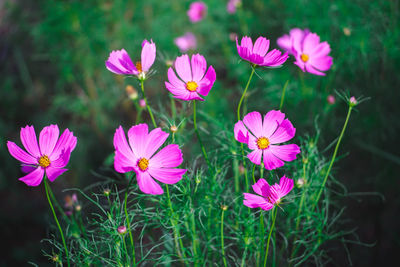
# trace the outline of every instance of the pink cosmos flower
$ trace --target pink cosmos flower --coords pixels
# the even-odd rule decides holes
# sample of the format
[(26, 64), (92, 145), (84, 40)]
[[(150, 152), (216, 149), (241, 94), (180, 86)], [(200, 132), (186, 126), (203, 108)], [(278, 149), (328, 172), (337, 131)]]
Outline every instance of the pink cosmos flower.
[(277, 43), (283, 50), (288, 52), (289, 54), (294, 55), (293, 48), (293, 43), (296, 42), (302, 42), (307, 34), (310, 33), (309, 29), (305, 29), (303, 30), (298, 28), (294, 28), (290, 30), (289, 35), (286, 34), (281, 37), (277, 39)]
[(236, 11), (237, 7), (239, 7), (241, 5), (242, 1), (240, 0), (229, 0), (227, 4), (227, 12), (231, 14), (234, 14)]
[(317, 34), (313, 33), (308, 33), (302, 38), (294, 38), (293, 41), (292, 51), (294, 56), (296, 60), (294, 64), (300, 67), (303, 72), (308, 72), (313, 74), (322, 76), (327, 75), (322, 71), (326, 71), (330, 69), (332, 65), (332, 58), (329, 54), (331, 50), (329, 44), (326, 42), (320, 42), (320, 38)]
[(143, 193), (156, 195), (163, 194), (163, 189), (154, 179), (167, 184), (174, 184), (181, 180), (183, 175), (186, 173), (186, 169), (182, 169), (174, 168), (181, 164), (183, 160), (181, 151), (178, 145), (174, 144), (167, 145), (157, 153), (156, 152), (169, 136), (169, 134), (164, 132), (159, 128), (154, 129), (149, 134), (147, 124), (140, 124), (129, 128), (128, 135), (129, 145), (126, 139), (122, 125), (117, 129), (114, 136), (114, 144), (115, 150), (114, 167), (117, 172), (124, 173), (131, 171), (135, 171), (139, 187)]
[(6, 144), (11, 155), (22, 163), (22, 171), (29, 174), (18, 179), (29, 186), (38, 186), (41, 182), (44, 175), (52, 182), (59, 176), (68, 170), (64, 168), (69, 162), (71, 152), (73, 151), (77, 142), (77, 138), (67, 128), (59, 138), (59, 129), (57, 125), (51, 125), (43, 128), (39, 137), (39, 144), (38, 144), (35, 131), (33, 126), (26, 126), (25, 128), (21, 128), (20, 135), (21, 141), (26, 151), (23, 150), (13, 142), (9, 141)]
[(249, 62), (255, 65), (261, 66), (272, 67), (276, 67), (281, 65), (287, 60), (288, 56), (287, 52), (282, 55), (282, 52), (276, 49), (274, 49), (268, 52), (270, 43), (270, 41), (264, 37), (259, 37), (254, 44), (254, 47), (252, 41), (250, 37), (245, 36), (241, 40), (241, 44), (239, 45), (237, 37), (236, 40), (237, 50), (240, 57)]
[(238, 121), (235, 125), (234, 130), (234, 135), (236, 140), (242, 143), (246, 143), (251, 150), (254, 150), (246, 156), (255, 164), (260, 165), (263, 156), (264, 167), (268, 170), (272, 170), (283, 166), (285, 161), (291, 161), (295, 159), (297, 154), (300, 153), (300, 148), (296, 144), (276, 145), (279, 143), (285, 142), (293, 138), (296, 130), (288, 119), (285, 119), (285, 114), (277, 110), (271, 110), (265, 115), (263, 120), (260, 112), (252, 112), (247, 114), (242, 121)]
[(185, 54), (179, 57), (175, 61), (175, 69), (180, 78), (177, 77), (172, 67), (168, 68), (168, 82), (165, 82), (166, 88), (173, 94), (175, 98), (183, 100), (205, 100), (199, 95), (207, 96), (213, 85), (216, 79), (216, 74), (214, 68), (210, 65), (206, 73), (207, 65), (205, 58), (199, 54), (192, 55), (191, 60), (189, 60), (189, 56)]
[(189, 19), (192, 23), (195, 23), (200, 21), (206, 16), (207, 12), (207, 6), (204, 2), (200, 1), (195, 2), (191, 3), (189, 10), (187, 12)]
[(281, 199), (285, 196), (293, 189), (294, 185), (294, 180), (290, 179), (283, 175), (280, 180), (279, 184), (275, 184), (270, 186), (265, 179), (260, 179), (252, 186), (253, 190), (259, 195), (248, 193), (244, 193), (244, 199), (243, 204), (248, 207), (253, 208), (261, 208), (264, 210), (268, 210), (272, 209), (276, 205), (280, 205)]
[(122, 75), (134, 75), (141, 79), (145, 79), (146, 75), (149, 71), (155, 60), (156, 54), (156, 47), (155, 43), (144, 40), (142, 43), (141, 60), (134, 64), (125, 49), (113, 51), (110, 54), (108, 59), (105, 63), (108, 70), (114, 73)]
[(196, 49), (197, 45), (197, 41), (195, 36), (193, 33), (189, 32), (188, 31), (185, 35), (178, 37), (174, 40), (174, 42), (180, 50), (182, 52), (187, 52), (187, 51)]

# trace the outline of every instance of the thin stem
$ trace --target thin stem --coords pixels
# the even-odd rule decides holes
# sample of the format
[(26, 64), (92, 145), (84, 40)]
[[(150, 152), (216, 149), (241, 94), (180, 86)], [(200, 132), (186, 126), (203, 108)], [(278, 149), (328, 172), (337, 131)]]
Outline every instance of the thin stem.
[(141, 114), (143, 110), (143, 108), (139, 106), (139, 105), (136, 100), (134, 101), (133, 101), (137, 112), (136, 117), (135, 124), (139, 124), (141, 120)]
[(70, 266), (69, 254), (62, 229), (58, 220), (52, 203), (49, 195), (49, 191), (51, 191), (51, 189), (48, 183), (47, 177), (45, 177), (44, 180), (46, 195), (55, 220), (59, 230), (63, 244), (65, 250), (67, 261), (67, 263), (68, 267)]
[(227, 267), (227, 263), (225, 254), (224, 245), (224, 233), (223, 229), (224, 219), (224, 212), (225, 212), (224, 208), (222, 208), (221, 221), (221, 230), (220, 228), (221, 234), (221, 249), (223, 257), (224, 266)]
[(258, 255), (257, 262), (258, 263), (262, 256), (262, 253), (264, 241), (264, 221), (263, 210), (261, 210), (260, 213), (260, 227), (259, 231), (260, 239), (260, 250)]
[(193, 104), (193, 119), (194, 127), (199, 143), (200, 144), (203, 155), (207, 163), (209, 169), (210, 171), (211, 167), (210, 162), (208, 157), (204, 146), (201, 140), (201, 138), (197, 127), (196, 114), (196, 102), (194, 99)]
[(241, 265), (241, 267), (245, 266), (245, 259), (247, 254), (248, 244), (246, 243), (244, 252), (242, 258), (240, 267)]
[(126, 258), (126, 262), (128, 263), (129, 266), (129, 258), (128, 254), (127, 247), (125, 239), (125, 236), (122, 236), (124, 248), (127, 260)]
[(268, 255), (270, 241), (271, 235), (274, 229), (277, 213), (277, 208), (275, 207), (272, 212), (273, 212), (273, 220), (269, 233), (268, 237), (266, 250), (265, 254), (264, 263), (264, 267), (266, 266)]
[(319, 201), (320, 198), (323, 190), (327, 181), (329, 175), (334, 162), (342, 139), (348, 123), (353, 106), (349, 105), (349, 107), (346, 119), (343, 127), (338, 140), (329, 166), (327, 171), (320, 189), (317, 196), (316, 200), (313, 205), (312, 210), (314, 210)]
[(288, 79), (285, 84), (284, 85), (284, 86), (282, 90), (281, 100), (280, 103), (279, 110), (282, 110), (282, 108), (284, 101), (286, 89), (288, 85), (289, 81)]
[(255, 173), (254, 175), (255, 171), (256, 165), (255, 163), (252, 170), (252, 175), (253, 183), (255, 184), (256, 183), (255, 178)]
[(135, 250), (133, 236), (131, 231), (129, 215), (127, 211), (127, 201), (129, 190), (129, 188), (132, 182), (133, 178), (133, 176), (132, 176), (129, 182), (125, 192), (124, 210), (127, 223), (127, 226), (129, 235), (132, 248), (132, 254), (133, 266), (136, 266), (135, 254)]
[(147, 99), (145, 95), (144, 88), (144, 81), (142, 80), (140, 81), (141, 85), (141, 88), (143, 96), (143, 98), (146, 104), (147, 109), (151, 118), (154, 128), (157, 128), (157, 126), (152, 112), (149, 104), (148, 103)]
[[(194, 211), (192, 208), (191, 215), (192, 215), (191, 218), (192, 230), (191, 228), (192, 235), (193, 253), (193, 255), (195, 259), (195, 265), (196, 267), (198, 263), (197, 259), (198, 255), (197, 250), (197, 246), (198, 242), (196, 233), (195, 216)], [(192, 200), (193, 199), (189, 198), (190, 202), (190, 206), (192, 207), (193, 205)]]
[(172, 118), (175, 122), (176, 116), (176, 106), (174, 98), (171, 94), (169, 94), (171, 105), (171, 112)]

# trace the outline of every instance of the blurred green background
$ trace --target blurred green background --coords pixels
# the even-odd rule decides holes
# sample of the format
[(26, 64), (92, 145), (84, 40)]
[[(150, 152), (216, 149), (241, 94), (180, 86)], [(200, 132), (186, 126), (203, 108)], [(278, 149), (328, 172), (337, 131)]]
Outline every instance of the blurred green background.
[[(347, 186), (349, 192), (379, 192), (386, 200), (374, 195), (350, 194), (341, 204), (347, 206), (345, 214), (349, 228), (356, 228), (361, 242), (376, 245), (371, 248), (355, 245), (348, 246), (354, 266), (378, 266), (391, 263), (400, 247), (400, 233), (397, 219), (400, 212), (399, 182), (400, 148), (399, 136), (400, 62), (400, 30), (399, 1), (391, 0), (364, 1), (360, 0), (349, 1), (345, 0), (327, 1), (297, 0), (243, 1), (242, 8), (232, 15), (226, 12), (226, 0), (205, 0), (209, 12), (204, 20), (195, 24), (190, 23), (186, 14), (191, 1), (130, 1), (118, 0), (80, 1), (76, 0), (48, 1), (2, 0), (0, 4), (0, 196), (1, 201), (0, 232), (4, 245), (0, 265), (25, 265), (29, 260), (42, 266), (50, 263), (41, 251), (45, 245), (39, 241), (48, 236), (50, 216), (42, 187), (30, 188), (16, 179), (22, 176), (17, 162), (9, 154), (6, 147), (6, 139), (19, 143), (19, 129), (27, 124), (35, 126), (37, 134), (46, 125), (57, 123), (62, 129), (69, 128), (78, 138), (78, 145), (71, 158), (69, 171), (54, 183), (53, 187), (59, 199), (63, 199), (62, 189), (70, 187), (84, 187), (99, 180), (95, 173), (108, 173), (111, 166), (105, 161), (113, 151), (112, 137), (116, 127), (120, 125), (127, 127), (135, 123), (136, 111), (124, 88), (129, 84), (139, 89), (136, 79), (119, 77), (106, 70), (104, 63), (111, 50), (125, 48), (133, 59), (139, 57), (141, 41), (146, 38), (156, 42), (158, 55), (153, 69), (157, 71), (146, 84), (147, 96), (159, 119), (169, 102), (164, 84), (167, 68), (165, 62), (181, 54), (172, 40), (191, 30), (197, 37), (197, 49), (216, 69), (217, 81), (206, 101), (198, 106), (202, 111), (221, 120), (235, 121), (236, 105), (250, 72), (249, 67), (239, 60), (231, 34), (268, 37), (276, 49), (276, 39), (294, 27), (307, 28), (318, 34), (331, 45), (334, 65), (324, 78), (300, 72), (291, 59), (278, 70), (259, 69), (251, 87), (248, 109), (263, 112), (278, 108), (282, 86), (289, 79), (289, 85), (283, 109), (297, 129), (297, 135), (315, 135), (315, 121), (321, 130), (320, 150), (324, 150), (339, 134), (346, 112), (346, 104), (337, 97), (334, 105), (327, 104), (326, 98), (336, 90), (347, 91), (356, 96), (370, 96), (370, 100), (357, 107), (357, 112), (353, 114), (340, 152), (344, 156), (335, 166), (336, 177)], [(346, 264), (344, 248), (332, 242), (329, 246), (334, 261), (340, 265)], [(329, 156), (332, 150), (327, 150), (324, 155)]]

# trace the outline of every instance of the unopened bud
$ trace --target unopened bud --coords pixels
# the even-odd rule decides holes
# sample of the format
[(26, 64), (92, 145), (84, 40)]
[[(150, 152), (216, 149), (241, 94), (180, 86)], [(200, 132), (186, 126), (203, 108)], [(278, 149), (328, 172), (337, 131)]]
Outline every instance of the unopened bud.
[(173, 133), (176, 133), (178, 130), (177, 126), (173, 125), (170, 127), (170, 131)]
[(171, 67), (173, 65), (174, 61), (170, 60), (166, 60), (165, 64), (166, 64), (167, 67)]
[(75, 208), (75, 210), (79, 212), (80, 210), (81, 212), (81, 205), (78, 204)]
[(352, 107), (357, 105), (358, 103), (355, 97), (353, 95), (351, 98), (350, 96), (349, 103), (351, 107), (352, 105)]
[(146, 108), (146, 101), (144, 99), (140, 99), (139, 102), (140, 107), (144, 108), (145, 106)]
[(53, 256), (51, 258), (53, 262), (59, 262), (59, 255), (57, 254), (53, 254)]
[(110, 189), (104, 189), (103, 193), (104, 195), (104, 196), (108, 197), (110, 194)]
[(351, 35), (351, 32), (350, 28), (346, 27), (344, 27), (343, 30), (344, 35), (349, 36)]
[(138, 93), (135, 88), (131, 85), (127, 85), (125, 89), (128, 96), (131, 100), (136, 100), (138, 97)]
[(328, 103), (330, 104), (334, 104), (336, 100), (334, 96), (333, 95), (329, 95), (327, 98)]
[(305, 183), (305, 179), (301, 178), (296, 181), (296, 186), (299, 188), (303, 187)]
[(224, 211), (226, 211), (228, 208), (229, 207), (225, 205), (221, 205), (221, 209)]
[(127, 230), (127, 228), (123, 225), (124, 226), (119, 226), (117, 229), (118, 233), (122, 235), (126, 234)]

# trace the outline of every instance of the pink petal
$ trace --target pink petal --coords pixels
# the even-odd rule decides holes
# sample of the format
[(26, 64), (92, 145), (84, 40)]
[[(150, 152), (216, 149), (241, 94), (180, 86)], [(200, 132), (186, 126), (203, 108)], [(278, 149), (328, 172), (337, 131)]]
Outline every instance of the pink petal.
[(254, 54), (261, 55), (259, 56), (264, 57), (268, 50), (269, 49), (270, 41), (264, 37), (262, 37), (260, 36), (256, 41), (254, 45), (253, 50), (252, 50)]
[(285, 196), (292, 190), (294, 186), (294, 182), (293, 180), (288, 178), (284, 175), (283, 178), (282, 176), (279, 183), (281, 191), (280, 193), (280, 197), (284, 197)]
[(274, 145), (270, 145), (269, 147), (269, 151), (275, 156), (282, 160), (287, 161), (291, 161), (295, 159), (296, 159), (297, 154), (300, 153), (300, 148), (295, 144), (289, 144), (287, 145), (279, 145), (281, 146)]
[(277, 184), (273, 184), (275, 185), (270, 186), (269, 191), (269, 198), (270, 202), (274, 204), (281, 200), (281, 190), (279, 185)]
[(26, 184), (26, 185), (31, 186), (38, 186), (41, 182), (43, 178), (44, 173), (44, 169), (40, 167), (39, 167), (32, 172), (18, 179)]
[(131, 159), (124, 156), (120, 151), (116, 150), (115, 152), (114, 163), (114, 168), (117, 172), (122, 173), (131, 172), (129, 171), (135, 170), (135, 168), (137, 161), (135, 162)]
[(325, 76), (326, 74), (317, 70), (311, 65), (308, 62), (306, 65), (305, 63), (305, 68), (307, 72), (317, 75), (321, 76)]
[(149, 133), (146, 139), (146, 145), (145, 145), (143, 157), (147, 158), (148, 159), (152, 157), (153, 155), (166, 140), (168, 138), (169, 134), (161, 130), (161, 128), (156, 128)]
[(271, 136), (276, 130), (280, 124), (281, 124), (285, 117), (285, 114), (278, 110), (271, 110), (264, 116), (262, 133), (264, 137), (268, 138), (272, 137)]
[(143, 192), (147, 194), (158, 195), (163, 194), (164, 191), (163, 190), (160, 185), (156, 182), (154, 180), (150, 175), (148, 172), (144, 172), (138, 171), (137, 173), (136, 171), (139, 189)]
[(314, 49), (318, 46), (320, 42), (320, 38), (317, 34), (313, 33), (309, 33), (304, 39), (303, 44), (303, 53), (311, 55)]
[(264, 165), (267, 170), (272, 170), (283, 166), (284, 164), (284, 162), (274, 155), (270, 150), (271, 144), (270, 147), (267, 149), (263, 150), (263, 159)]
[(244, 47), (250, 52), (254, 51), (253, 50), (253, 44), (251, 38), (247, 36), (244, 36), (241, 40), (241, 45), (239, 46)]
[(112, 51), (109, 56), (108, 60), (106, 62), (106, 66), (108, 70), (114, 73), (119, 74), (130, 74), (137, 75), (138, 71), (137, 70), (125, 49), (121, 49), (121, 50)]
[(286, 51), (291, 51), (292, 47), (292, 43), (291, 38), (288, 34), (286, 34), (277, 39), (277, 43), (280, 48)]
[(124, 131), (121, 125), (119, 128), (117, 128), (115, 133), (114, 136), (113, 142), (115, 150), (122, 154), (126, 159), (129, 159), (129, 161), (133, 161), (136, 163), (137, 160), (139, 156), (135, 156), (127, 142)]
[(310, 58), (309, 62), (308, 63), (315, 68), (321, 71), (326, 71), (330, 69), (333, 63), (332, 60), (333, 60), (332, 57), (328, 56), (323, 56), (325, 57), (313, 58), (315, 57)]
[(248, 147), (251, 150), (259, 149), (257, 143), (258, 138), (254, 137), (251, 133), (249, 133), (248, 138), (248, 143), (247, 141)]
[(151, 43), (149, 43), (146, 39), (145, 42), (142, 48), (141, 57), (141, 61), (142, 71), (147, 72), (153, 64), (155, 60), (156, 54), (156, 45), (151, 40)]
[(179, 166), (182, 163), (183, 159), (181, 150), (178, 145), (174, 144), (171, 144), (166, 146), (150, 159), (149, 164), (149, 168), (167, 167), (170, 168)]
[(21, 169), (22, 172), (27, 174), (33, 171), (37, 168), (38, 168), (37, 166), (27, 165), (23, 165), (22, 164)]
[(57, 143), (59, 135), (59, 129), (57, 125), (51, 125), (43, 128), (43, 129), (40, 133), (39, 140), (39, 144), (40, 150), (42, 155), (49, 155), (52, 153), (56, 143)]
[(243, 193), (244, 197), (244, 199), (243, 204), (248, 207), (253, 208), (259, 208), (259, 207), (265, 210), (269, 210), (273, 208), (273, 205), (270, 203), (264, 198), (253, 194), (247, 193)]
[(293, 138), (295, 134), (296, 130), (293, 126), (291, 122), (287, 119), (285, 119), (279, 126), (277, 130), (273, 133), (271, 137), (269, 138), (270, 144), (274, 144), (281, 143), (285, 142)]
[(253, 185), (252, 186), (253, 190), (258, 194), (264, 197), (268, 197), (269, 191), (269, 187), (270, 187), (268, 183), (265, 179), (261, 178)]
[(61, 168), (55, 168), (50, 166), (46, 168), (46, 174), (48, 179), (52, 182), (54, 182), (55, 179), (66, 171), (67, 171), (67, 169)]
[(259, 137), (263, 136), (263, 126), (261, 114), (258, 112), (254, 111), (249, 113), (245, 116), (244, 117), (243, 122), (248, 129), (257, 137)]
[(174, 184), (181, 180), (183, 175), (185, 174), (187, 170), (186, 169), (182, 169), (162, 168), (149, 168), (148, 171), (151, 176), (161, 182), (167, 184)]
[(239, 121), (235, 124), (234, 129), (234, 136), (237, 141), (243, 143), (248, 143), (249, 135), (247, 128), (244, 125), (242, 121)]
[(66, 129), (62, 134), (58, 140), (54, 148), (52, 153), (49, 156), (50, 160), (53, 160), (58, 159), (63, 150), (68, 149), (72, 152), (75, 148), (77, 143), (77, 139), (69, 129)]
[(312, 53), (311, 54), (312, 57), (316, 58), (328, 56), (331, 50), (330, 45), (325, 41), (316, 46), (316, 47)]
[(171, 85), (177, 88), (186, 90), (187, 91), (185, 83), (178, 78), (175, 73), (171, 66), (168, 70), (168, 80)]
[(194, 54), (196, 55), (192, 55), (191, 60), (192, 73), (193, 81), (198, 82), (202, 79), (205, 73), (207, 66), (206, 60), (205, 60), (204, 56), (203, 56), (199, 54)]
[(27, 151), (29, 153), (33, 156), (36, 157), (40, 157), (41, 155), (37, 141), (35, 131), (33, 126), (26, 126), (25, 128), (21, 128), (20, 134), (20, 138), (23, 145)]
[(64, 149), (61, 154), (60, 154), (58, 159), (51, 161), (51, 162), (50, 166), (53, 167), (57, 168), (61, 168), (65, 167), (68, 163), (70, 158), (71, 151), (68, 147), (65, 151)]
[(167, 90), (173, 94), (175, 98), (181, 99), (186, 101), (191, 100), (190, 97), (190, 93), (186, 88), (182, 87), (177, 87), (172, 84), (168, 82), (165, 82), (165, 87), (166, 85)]
[(8, 140), (7, 145), (9, 152), (13, 157), (21, 162), (28, 164), (38, 164), (38, 160), (34, 157), (23, 150), (13, 142), (9, 141)]
[(204, 96), (207, 96), (213, 85), (216, 79), (216, 74), (214, 69), (211, 65), (203, 79), (198, 83), (199, 87), (197, 90), (198, 93)]
[(193, 80), (192, 77), (192, 73), (190, 65), (189, 56), (185, 54), (181, 56), (176, 58), (175, 63), (175, 68), (177, 73), (182, 80), (186, 83)]
[(262, 150), (258, 149), (257, 149), (253, 151), (247, 155), (247, 156), (251, 162), (253, 162), (255, 164), (259, 165), (261, 164)]
[(128, 137), (130, 146), (133, 152), (137, 158), (140, 158), (144, 156), (146, 152), (145, 149), (148, 133), (148, 128), (147, 124), (140, 124), (131, 127), (128, 132)]

